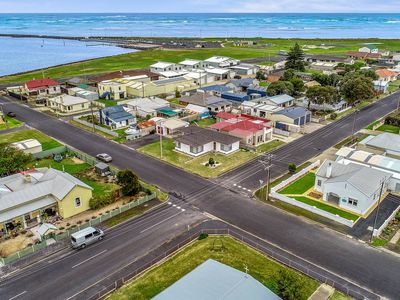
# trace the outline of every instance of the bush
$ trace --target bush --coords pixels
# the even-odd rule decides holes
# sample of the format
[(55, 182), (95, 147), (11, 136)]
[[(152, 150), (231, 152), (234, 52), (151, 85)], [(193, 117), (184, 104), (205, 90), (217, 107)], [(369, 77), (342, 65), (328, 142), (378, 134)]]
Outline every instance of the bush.
[(97, 195), (93, 197), (90, 199), (89, 204), (90, 209), (95, 210), (106, 206), (114, 202), (115, 200), (112, 194), (106, 194), (104, 195)]
[(208, 234), (206, 233), (201, 233), (198, 238), (198, 240), (202, 240), (207, 238), (208, 236)]
[(90, 221), (90, 219), (85, 219), (85, 221), (86, 223)]
[(332, 120), (336, 120), (337, 118), (337, 113), (334, 112), (330, 114), (331, 121)]
[(69, 223), (67, 223), (66, 226), (68, 227), (72, 224)]
[(299, 277), (292, 273), (284, 269), (279, 271), (277, 281), (277, 292), (278, 296), (285, 300), (291, 300), (306, 299), (303, 290), (303, 285)]
[(215, 161), (214, 158), (210, 157), (209, 160), (208, 164), (211, 166), (214, 166), (215, 165)]
[(93, 216), (90, 218), (95, 219), (96, 219), (96, 216)]
[(297, 168), (295, 164), (294, 163), (290, 163), (288, 166), (288, 169), (290, 174), (294, 174), (296, 172)]
[(65, 228), (64, 227), (60, 227), (59, 230), (64, 230)]
[(33, 237), (35, 235), (31, 232), (30, 232), (25, 236), (29, 237)]
[(80, 221), (77, 221), (77, 224), (82, 224), (82, 220), (78, 220)]

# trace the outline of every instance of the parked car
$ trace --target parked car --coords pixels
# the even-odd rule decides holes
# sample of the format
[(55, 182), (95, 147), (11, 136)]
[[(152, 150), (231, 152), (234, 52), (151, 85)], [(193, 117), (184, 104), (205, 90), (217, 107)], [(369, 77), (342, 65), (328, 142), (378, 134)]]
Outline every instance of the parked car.
[(125, 134), (130, 135), (135, 135), (139, 133), (139, 130), (137, 128), (136, 123), (135, 125), (131, 125), (126, 131), (125, 129)]
[(103, 231), (97, 228), (92, 227), (88, 227), (72, 234), (71, 235), (71, 242), (74, 249), (82, 249), (91, 244), (103, 239), (104, 235)]
[(13, 112), (8, 112), (7, 115), (8, 117), (12, 117), (12, 118), (16, 117), (16, 114)]
[(96, 158), (100, 160), (100, 161), (107, 162), (107, 163), (112, 161), (112, 157), (109, 155), (105, 153), (101, 153), (101, 154), (96, 155)]

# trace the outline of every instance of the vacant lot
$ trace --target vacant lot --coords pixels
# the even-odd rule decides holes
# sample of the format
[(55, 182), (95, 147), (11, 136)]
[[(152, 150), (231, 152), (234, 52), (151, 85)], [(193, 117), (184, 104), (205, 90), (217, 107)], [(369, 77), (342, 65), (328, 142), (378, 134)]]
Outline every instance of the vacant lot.
[(42, 147), (43, 151), (55, 148), (61, 146), (62, 146), (62, 144), (39, 131), (32, 129), (28, 129), (26, 130), (22, 130), (6, 134), (4, 134), (0, 135), (0, 143), (9, 143), (16, 142), (29, 139), (35, 139), (39, 141), (42, 145)]
[(16, 119), (7, 116), (5, 117), (7, 121), (7, 127), (5, 123), (1, 124), (0, 125), (0, 130), (2, 130), (14, 128), (19, 127), (23, 125), (23, 123)]

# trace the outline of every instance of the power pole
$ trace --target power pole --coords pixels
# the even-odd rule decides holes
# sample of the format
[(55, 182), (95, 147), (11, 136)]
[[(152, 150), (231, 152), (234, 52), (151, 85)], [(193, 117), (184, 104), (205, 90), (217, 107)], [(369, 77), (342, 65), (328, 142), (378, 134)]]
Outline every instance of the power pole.
[(160, 145), (160, 158), (163, 159), (163, 142), (162, 138), (163, 134), (163, 128), (162, 126), (163, 122), (161, 121), (159, 121), (159, 129)]
[(382, 180), (381, 181), (380, 192), (379, 194), (377, 210), (375, 215), (374, 222), (371, 235), (370, 242), (372, 242), (374, 236), (374, 232), (376, 225), (380, 208), (382, 193), (383, 193), (383, 189), (385, 181), (385, 179), (384, 179)]
[(92, 121), (92, 125), (93, 133), (95, 133), (95, 127), (94, 118), (93, 105), (93, 101), (91, 101), (90, 104), (91, 113)]
[(352, 128), (352, 137), (354, 141), (355, 128), (357, 115), (358, 115), (359, 110), (356, 110), (354, 113), (353, 123)]
[(269, 201), (270, 187), (270, 170), (272, 166), (272, 162), (273, 154), (266, 154), (265, 156), (266, 160), (259, 160), (260, 163), (264, 166), (264, 170), (265, 170), (267, 174), (266, 187), (266, 201)]
[(0, 107), (2, 115), (1, 115), (4, 120), (6, 128), (7, 130), (8, 128), (8, 121), (5, 114), (4, 115), (3, 104), (1, 104)]

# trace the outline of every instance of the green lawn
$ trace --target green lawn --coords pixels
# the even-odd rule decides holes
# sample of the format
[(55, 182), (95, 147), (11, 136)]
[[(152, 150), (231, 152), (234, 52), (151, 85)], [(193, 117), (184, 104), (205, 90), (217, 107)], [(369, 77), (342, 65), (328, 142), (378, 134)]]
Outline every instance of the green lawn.
[(280, 147), (285, 144), (283, 141), (277, 140), (273, 140), (265, 144), (263, 144), (257, 147), (257, 152), (260, 153), (264, 153), (269, 152)]
[(212, 118), (205, 118), (207, 119), (197, 120), (192, 122), (193, 125), (196, 125), (197, 123), (197, 126), (205, 128), (212, 125), (216, 123), (216, 119)]
[(0, 143), (9, 143), (16, 142), (29, 139), (35, 139), (39, 141), (42, 145), (42, 149), (43, 151), (51, 149), (62, 146), (62, 144), (39, 131), (32, 129), (25, 129), (27, 130), (22, 130), (10, 133), (0, 135)]
[(7, 121), (8, 128), (4, 122), (4, 124), (0, 124), (0, 130), (2, 130), (14, 128), (19, 127), (23, 125), (23, 122), (20, 121), (15, 118), (10, 118), (12, 117), (5, 116), (5, 118)]
[[(226, 156), (221, 154), (211, 153), (195, 158), (179, 153), (175, 149), (175, 145), (172, 139), (163, 139), (163, 160), (176, 166), (184, 169), (188, 171), (202, 176), (208, 178), (213, 178), (246, 162), (256, 157), (255, 153), (248, 151), (241, 150), (235, 153)], [(143, 153), (160, 159), (160, 142), (156, 142), (140, 148), (137, 150)], [(202, 164), (208, 162), (208, 161), (211, 156), (215, 161), (222, 164), (215, 168), (211, 168)]]
[(400, 133), (400, 127), (394, 125), (384, 124), (383, 125), (376, 129), (376, 130), (386, 132), (398, 134)]
[(295, 199), (297, 199), (296, 200), (312, 206), (314, 206), (320, 209), (342, 217), (346, 219), (355, 221), (360, 217), (358, 216), (353, 214), (342, 210), (332, 206), (311, 199), (306, 197), (298, 196), (293, 196), (295, 197), (290, 197)]
[(70, 174), (75, 174), (87, 169), (91, 167), (89, 164), (85, 163), (80, 163), (78, 164), (74, 162), (71, 158), (67, 158), (60, 162), (56, 162), (52, 159), (43, 159), (35, 161), (31, 163), (26, 167), (31, 168), (51, 167), (52, 169), (63, 170), (63, 166), (65, 171), (66, 172)]
[(172, 98), (174, 99), (167, 100), (172, 104), (180, 105), (180, 100), (176, 98)]
[(114, 106), (118, 104), (118, 102), (113, 100), (100, 99), (96, 100), (96, 101), (101, 103), (105, 105), (106, 107), (110, 107)]
[(307, 173), (307, 174), (291, 184), (280, 191), (280, 193), (285, 194), (302, 194), (314, 186), (315, 180), (315, 173)]
[(261, 86), (268, 86), (269, 84), (269, 83), (265, 81), (262, 81), (258, 84)]
[(162, 201), (166, 201), (168, 198), (168, 194), (162, 191), (156, 187), (147, 183), (140, 181), (140, 182), (143, 187), (148, 189), (154, 193), (156, 193), (158, 199)]
[(367, 126), (367, 127), (364, 129), (373, 130), (373, 127), (381, 121), (379, 120), (377, 120)]
[[(294, 276), (296, 282), (300, 287), (298, 300), (306, 300), (319, 286), (318, 282), (278, 263), (268, 258), (262, 254), (231, 238), (227, 237), (209, 237), (191, 244), (160, 265), (147, 272), (142, 276), (125, 286), (110, 295), (109, 299), (127, 300), (132, 299), (138, 300), (151, 299), (208, 259), (213, 259), (227, 265), (239, 270), (244, 271), (244, 266), (247, 266), (250, 275), (276, 293), (278, 293), (278, 286), (279, 272), (286, 271)], [(222, 242), (224, 246), (224, 251), (215, 251), (213, 247), (220, 245)]]
[(78, 174), (77, 178), (86, 184), (93, 188), (93, 196), (101, 196), (109, 194), (113, 192), (117, 187), (117, 185), (108, 183), (103, 183), (96, 181), (90, 179), (85, 176), (79, 176)]
[(331, 297), (330, 296), (329, 300), (350, 300), (354, 299), (341, 293), (335, 290), (335, 291)]

